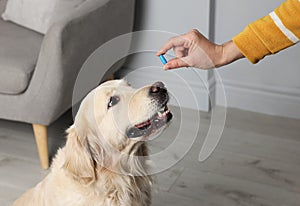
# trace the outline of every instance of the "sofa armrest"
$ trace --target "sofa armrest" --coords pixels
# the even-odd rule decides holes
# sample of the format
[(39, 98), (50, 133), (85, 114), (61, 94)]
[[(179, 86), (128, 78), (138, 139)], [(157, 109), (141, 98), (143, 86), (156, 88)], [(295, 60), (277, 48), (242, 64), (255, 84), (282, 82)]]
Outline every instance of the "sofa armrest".
[[(56, 119), (71, 106), (72, 100), (72, 94), (75, 81), (79, 71), (85, 61), (90, 54), (101, 45), (111, 39), (119, 35), (132, 31), (135, 0), (94, 0), (92, 3), (69, 17), (54, 24), (49, 30), (45, 36), (42, 44), (36, 68), (27, 92), (35, 95), (34, 100), (30, 99), (31, 105), (38, 113), (35, 123), (48, 125)], [(99, 64), (99, 69), (109, 69), (107, 68), (101, 68)]]

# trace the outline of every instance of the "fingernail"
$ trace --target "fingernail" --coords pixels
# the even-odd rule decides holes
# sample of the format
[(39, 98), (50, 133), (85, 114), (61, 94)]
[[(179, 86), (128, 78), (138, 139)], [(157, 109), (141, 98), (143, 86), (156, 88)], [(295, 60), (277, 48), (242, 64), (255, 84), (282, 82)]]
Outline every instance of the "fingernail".
[(164, 52), (161, 50), (156, 53), (159, 55), (163, 54), (164, 56), (165, 52)]

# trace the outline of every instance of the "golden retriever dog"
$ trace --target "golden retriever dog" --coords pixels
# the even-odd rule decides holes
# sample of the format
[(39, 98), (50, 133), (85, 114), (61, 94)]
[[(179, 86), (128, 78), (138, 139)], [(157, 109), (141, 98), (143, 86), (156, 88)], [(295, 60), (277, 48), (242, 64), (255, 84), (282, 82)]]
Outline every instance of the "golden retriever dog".
[(112, 80), (104, 83), (90, 92), (82, 102), (73, 124), (67, 131), (67, 141), (65, 146), (58, 150), (52, 164), (50, 173), (39, 183), (14, 202), (13, 206), (146, 206), (151, 204), (151, 188), (152, 180), (149, 174), (148, 157), (146, 139), (162, 130), (172, 117), (166, 105), (168, 101), (169, 96), (164, 84), (160, 82), (138, 89), (134, 89), (123, 80)]

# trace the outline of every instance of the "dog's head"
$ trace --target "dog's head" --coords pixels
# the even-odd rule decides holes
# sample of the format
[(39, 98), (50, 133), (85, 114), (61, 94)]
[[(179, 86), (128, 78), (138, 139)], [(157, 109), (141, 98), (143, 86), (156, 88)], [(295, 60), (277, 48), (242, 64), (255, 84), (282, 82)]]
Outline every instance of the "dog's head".
[(104, 83), (89, 93), (83, 101), (75, 118), (74, 124), (69, 130), (69, 134), (67, 144), (66, 160), (65, 167), (73, 173), (82, 177), (91, 176), (87, 171), (85, 175), (81, 173), (88, 170), (92, 172), (100, 167), (119, 171), (121, 166), (125, 164), (128, 170), (132, 170), (132, 167), (144, 167), (137, 162), (123, 162), (132, 160), (132, 156), (147, 156), (146, 146), (143, 144), (144, 140), (162, 130), (172, 117), (172, 115), (169, 111), (167, 105), (169, 98), (168, 92), (163, 83), (157, 82), (153, 84), (139, 89), (135, 89), (130, 86), (123, 80), (113, 80)]

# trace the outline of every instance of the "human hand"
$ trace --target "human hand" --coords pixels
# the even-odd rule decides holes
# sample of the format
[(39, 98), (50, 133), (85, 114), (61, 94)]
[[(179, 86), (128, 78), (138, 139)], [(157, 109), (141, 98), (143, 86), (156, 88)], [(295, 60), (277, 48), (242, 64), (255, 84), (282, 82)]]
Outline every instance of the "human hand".
[(168, 63), (164, 65), (164, 70), (173, 69), (183, 67), (194, 67), (202, 69), (209, 69), (219, 67), (232, 62), (238, 59), (244, 57), (237, 48), (232, 41), (230, 41), (222, 45), (218, 45), (210, 41), (205, 37), (197, 30), (194, 29), (187, 33), (179, 36), (173, 37), (162, 47), (161, 47), (160, 51), (155, 54), (158, 56), (164, 54), (169, 50), (173, 48), (176, 57), (168, 61)]

